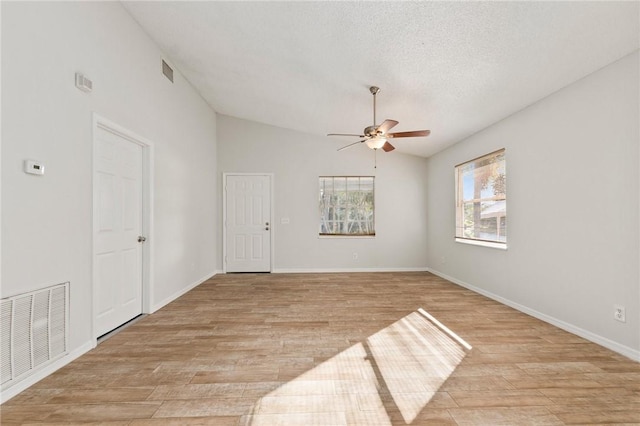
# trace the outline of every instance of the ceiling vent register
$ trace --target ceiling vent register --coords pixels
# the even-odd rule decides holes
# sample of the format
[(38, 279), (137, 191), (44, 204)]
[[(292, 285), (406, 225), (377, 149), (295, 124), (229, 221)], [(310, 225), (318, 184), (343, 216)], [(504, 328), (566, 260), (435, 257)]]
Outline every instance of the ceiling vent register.
[(162, 62), (162, 71), (165, 76), (169, 80), (173, 83), (174, 82), (173, 75), (173, 70), (163, 59)]

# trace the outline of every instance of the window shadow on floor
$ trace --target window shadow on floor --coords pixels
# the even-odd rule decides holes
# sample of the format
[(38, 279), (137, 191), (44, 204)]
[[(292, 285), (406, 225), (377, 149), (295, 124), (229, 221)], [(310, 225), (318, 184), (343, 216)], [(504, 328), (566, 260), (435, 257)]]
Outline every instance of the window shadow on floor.
[(256, 402), (249, 415), (245, 417), (244, 425), (305, 424), (344, 425), (351, 424), (376, 425), (411, 424), (461, 362), (471, 348), (468, 344), (424, 310), (418, 309), (397, 321), (269, 393)]

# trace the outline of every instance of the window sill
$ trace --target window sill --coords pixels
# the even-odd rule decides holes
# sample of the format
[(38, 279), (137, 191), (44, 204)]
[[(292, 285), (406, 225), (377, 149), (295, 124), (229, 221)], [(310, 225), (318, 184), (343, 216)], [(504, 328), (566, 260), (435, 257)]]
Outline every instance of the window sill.
[(318, 235), (318, 239), (375, 239), (375, 235)]
[(485, 247), (497, 249), (502, 250), (507, 250), (507, 243), (491, 242), (485, 241), (475, 240), (460, 238), (455, 238), (456, 242), (465, 244)]

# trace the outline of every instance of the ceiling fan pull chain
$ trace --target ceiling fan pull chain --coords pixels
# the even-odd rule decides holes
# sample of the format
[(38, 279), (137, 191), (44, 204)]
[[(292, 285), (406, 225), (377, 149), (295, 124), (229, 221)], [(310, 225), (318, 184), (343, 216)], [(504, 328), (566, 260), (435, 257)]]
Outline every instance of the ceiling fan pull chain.
[(377, 169), (377, 149), (374, 149), (374, 169)]

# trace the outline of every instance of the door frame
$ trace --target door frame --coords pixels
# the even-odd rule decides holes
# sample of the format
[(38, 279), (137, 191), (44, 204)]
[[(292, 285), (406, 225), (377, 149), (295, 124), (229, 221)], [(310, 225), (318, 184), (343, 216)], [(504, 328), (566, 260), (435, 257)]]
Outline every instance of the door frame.
[(153, 191), (154, 185), (154, 144), (149, 140), (93, 112), (92, 138), (92, 231), (91, 288), (91, 332), (93, 347), (97, 347), (96, 323), (95, 316), (97, 309), (97, 296), (96, 240), (95, 236), (98, 228), (98, 219), (97, 214), (98, 196), (97, 180), (95, 179), (97, 159), (97, 141), (98, 130), (104, 130), (135, 144), (139, 145), (142, 149), (142, 177), (141, 188), (142, 196), (141, 229), (142, 235), (146, 236), (147, 241), (142, 247), (142, 263), (141, 267), (142, 273), (142, 313), (152, 313), (152, 308), (151, 304), (153, 291), (153, 263), (154, 259), (153, 246), (153, 203), (154, 195)]
[(266, 176), (269, 178), (270, 200), (270, 218), (271, 220), (269, 229), (270, 241), (270, 256), (269, 273), (273, 272), (275, 239), (274, 226), (274, 173), (244, 173), (224, 172), (222, 182), (222, 210), (223, 208), (222, 217), (222, 259), (223, 273), (227, 273), (227, 219), (227, 176)]

